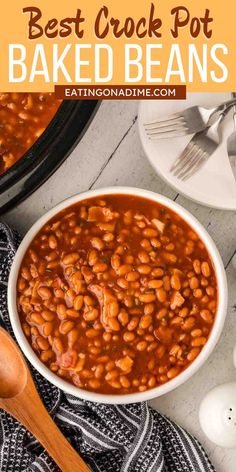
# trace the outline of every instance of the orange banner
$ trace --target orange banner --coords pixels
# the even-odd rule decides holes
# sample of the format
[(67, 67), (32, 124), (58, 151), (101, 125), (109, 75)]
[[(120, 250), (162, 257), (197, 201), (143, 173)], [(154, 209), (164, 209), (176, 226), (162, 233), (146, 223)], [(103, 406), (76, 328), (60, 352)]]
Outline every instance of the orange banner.
[(185, 0), (179, 4), (176, 0), (168, 0), (133, 2), (110, 0), (86, 0), (63, 2), (43, 0), (32, 1), (26, 0), (14, 0), (10, 2), (5, 2), (1, 10), (0, 24), (1, 38), (0, 44), (1, 62), (0, 91), (53, 91), (55, 85), (115, 85), (124, 86), (145, 85), (149, 86), (187, 85), (188, 90), (209, 91), (231, 91), (235, 89), (236, 63), (234, 55), (236, 3), (231, 0), (225, 0), (223, 4), (215, 0)]

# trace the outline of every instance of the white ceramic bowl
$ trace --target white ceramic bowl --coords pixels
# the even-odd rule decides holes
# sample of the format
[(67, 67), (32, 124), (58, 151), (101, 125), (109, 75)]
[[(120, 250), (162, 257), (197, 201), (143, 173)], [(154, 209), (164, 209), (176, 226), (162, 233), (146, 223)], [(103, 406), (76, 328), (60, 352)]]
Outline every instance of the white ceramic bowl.
[[(18, 342), (24, 354), (35, 368), (48, 380), (62, 390), (77, 397), (96, 402), (111, 404), (122, 404), (143, 401), (157, 397), (167, 393), (179, 386), (195, 374), (204, 363), (213, 350), (219, 338), (223, 328), (227, 309), (227, 300), (228, 296), (226, 276), (223, 264), (217, 248), (209, 235), (202, 225), (187, 211), (173, 201), (163, 196), (150, 191), (135, 188), (125, 187), (112, 187), (102, 189), (94, 190), (76, 195), (62, 202), (41, 217), (32, 227), (28, 232), (21, 243), (16, 254), (10, 273), (8, 289), (8, 305), (11, 323)], [(32, 240), (45, 223), (62, 210), (84, 199), (110, 194), (125, 194), (143, 197), (164, 205), (179, 214), (198, 234), (204, 243), (210, 255), (215, 269), (219, 291), (218, 300), (218, 307), (215, 322), (208, 340), (206, 344), (199, 355), (188, 368), (173, 379), (162, 385), (147, 391), (123, 395), (110, 395), (91, 392), (77, 388), (53, 373), (42, 363), (34, 352), (24, 334), (22, 329), (17, 310), (16, 299), (16, 287), (18, 275), (22, 260), (25, 253)]]

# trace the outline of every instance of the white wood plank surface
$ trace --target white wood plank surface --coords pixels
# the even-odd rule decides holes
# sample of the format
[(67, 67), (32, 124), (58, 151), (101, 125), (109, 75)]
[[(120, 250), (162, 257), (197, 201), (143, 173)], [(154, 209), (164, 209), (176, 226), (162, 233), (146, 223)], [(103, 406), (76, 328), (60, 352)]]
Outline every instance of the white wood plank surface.
[(39, 189), (30, 197), (16, 208), (4, 216), (4, 220), (20, 231), (23, 235), (37, 218), (47, 210), (63, 199), (76, 193), (93, 187), (96, 188), (113, 185), (135, 186), (153, 190), (174, 199), (194, 214), (207, 229), (216, 243), (222, 256), (226, 268), (229, 287), (229, 304), (227, 320), (223, 334), (214, 352), (206, 363), (192, 379), (168, 395), (154, 400), (150, 404), (186, 428), (200, 440), (205, 447), (215, 466), (217, 472), (236, 472), (236, 450), (229, 450), (216, 447), (206, 439), (200, 428), (198, 420), (198, 410), (201, 399), (208, 390), (219, 383), (236, 380), (236, 371), (233, 367), (232, 360), (232, 353), (236, 338), (236, 271), (232, 263), (232, 257), (236, 248), (236, 215), (232, 212), (214, 210), (202, 206), (190, 201), (179, 195), (158, 177), (146, 159), (139, 139), (137, 127), (137, 115), (138, 103), (134, 101), (107, 101), (102, 104), (92, 124), (84, 137), (72, 154), (56, 173)]

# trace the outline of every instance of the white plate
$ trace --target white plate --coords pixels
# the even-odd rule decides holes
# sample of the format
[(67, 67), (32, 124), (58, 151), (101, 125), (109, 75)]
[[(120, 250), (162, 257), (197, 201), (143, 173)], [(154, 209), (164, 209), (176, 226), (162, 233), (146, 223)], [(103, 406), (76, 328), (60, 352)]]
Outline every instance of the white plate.
[(204, 205), (220, 209), (236, 210), (236, 185), (227, 155), (226, 142), (227, 137), (233, 129), (233, 122), (231, 113), (230, 112), (224, 123), (223, 142), (207, 162), (198, 172), (185, 182), (183, 182), (171, 174), (169, 170), (172, 164), (191, 138), (191, 136), (168, 139), (152, 140), (148, 139), (142, 124), (148, 122), (162, 116), (179, 111), (193, 105), (201, 105), (207, 107), (212, 107), (222, 102), (231, 98), (230, 93), (189, 93), (186, 100), (162, 100), (141, 101), (139, 109), (139, 131), (143, 147), (146, 154), (152, 165), (158, 174), (180, 193), (187, 197)]

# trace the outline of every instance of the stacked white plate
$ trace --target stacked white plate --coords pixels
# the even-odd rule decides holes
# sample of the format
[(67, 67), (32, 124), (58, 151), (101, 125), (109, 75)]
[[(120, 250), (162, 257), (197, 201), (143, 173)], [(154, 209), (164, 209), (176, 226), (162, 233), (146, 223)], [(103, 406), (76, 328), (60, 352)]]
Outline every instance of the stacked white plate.
[(229, 113), (224, 122), (223, 137), (223, 141), (216, 151), (202, 168), (188, 180), (184, 182), (173, 176), (170, 172), (170, 167), (181, 152), (188, 143), (192, 136), (190, 135), (182, 137), (167, 139), (150, 140), (147, 136), (144, 129), (143, 124), (166, 115), (174, 113), (193, 105), (200, 105), (206, 107), (214, 107), (222, 102), (232, 98), (230, 93), (189, 93), (186, 100), (148, 100), (140, 102), (139, 115), (139, 130), (142, 143), (145, 152), (152, 165), (158, 174), (180, 193), (187, 197), (204, 205), (221, 209), (236, 210), (236, 183), (230, 165), (227, 154), (226, 141), (229, 134), (233, 131), (234, 127), (232, 113)]

